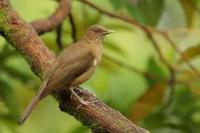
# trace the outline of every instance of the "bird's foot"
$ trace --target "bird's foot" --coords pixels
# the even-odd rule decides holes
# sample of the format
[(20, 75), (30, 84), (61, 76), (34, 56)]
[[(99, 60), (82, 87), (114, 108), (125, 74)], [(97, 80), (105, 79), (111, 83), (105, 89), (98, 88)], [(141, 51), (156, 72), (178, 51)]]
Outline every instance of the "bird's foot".
[(69, 89), (71, 92), (72, 93), (71, 97), (72, 99), (72, 95), (73, 97), (74, 95), (78, 102), (79, 101), (81, 103), (77, 108), (78, 111), (83, 105), (87, 106), (87, 105), (96, 103), (100, 101), (100, 100), (91, 101), (89, 102), (90, 101), (85, 101), (79, 96), (78, 96), (76, 92), (75, 92), (73, 87), (70, 87)]
[(86, 105), (85, 106), (92, 104), (94, 104), (100, 102), (100, 100), (97, 100), (93, 101), (89, 101), (91, 102), (86, 101), (82, 101), (84, 102), (80, 104), (76, 109), (79, 110), (82, 106)]
[(71, 98), (72, 100), (72, 96), (76, 96), (74, 97), (82, 104), (86, 105), (86, 102), (79, 96), (78, 95), (74, 90), (73, 86), (72, 88), (71, 86), (69, 89), (71, 92), (72, 93)]

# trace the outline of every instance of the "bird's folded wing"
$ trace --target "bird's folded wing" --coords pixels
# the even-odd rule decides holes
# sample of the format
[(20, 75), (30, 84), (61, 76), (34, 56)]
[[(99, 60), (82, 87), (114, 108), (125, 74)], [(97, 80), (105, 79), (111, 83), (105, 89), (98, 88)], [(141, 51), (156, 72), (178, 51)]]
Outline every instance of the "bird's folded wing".
[(47, 85), (48, 92), (49, 91), (66, 86), (68, 85), (78, 77), (89, 69), (93, 64), (95, 58), (94, 56), (89, 49), (85, 48), (81, 48), (78, 50), (77, 48), (73, 49), (73, 48), (67, 52), (66, 52), (64, 56), (62, 55), (60, 56), (55, 65), (57, 66), (53, 68), (53, 72), (49, 77)]

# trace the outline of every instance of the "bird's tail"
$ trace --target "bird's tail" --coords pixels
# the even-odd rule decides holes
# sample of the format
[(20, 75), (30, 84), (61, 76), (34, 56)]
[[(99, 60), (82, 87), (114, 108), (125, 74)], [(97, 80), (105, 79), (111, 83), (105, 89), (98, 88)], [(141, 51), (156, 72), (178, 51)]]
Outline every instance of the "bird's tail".
[(28, 118), (31, 113), (35, 108), (38, 103), (39, 103), (40, 99), (41, 98), (37, 95), (36, 95), (29, 104), (24, 112), (20, 118), (18, 123), (20, 124), (20, 125), (24, 123), (27, 118)]
[(46, 80), (45, 82), (40, 88), (38, 94), (34, 97), (26, 108), (24, 112), (20, 118), (18, 123), (20, 124), (20, 125), (24, 123), (27, 118), (28, 118), (31, 113), (35, 108), (41, 99), (45, 97), (44, 96), (46, 85)]

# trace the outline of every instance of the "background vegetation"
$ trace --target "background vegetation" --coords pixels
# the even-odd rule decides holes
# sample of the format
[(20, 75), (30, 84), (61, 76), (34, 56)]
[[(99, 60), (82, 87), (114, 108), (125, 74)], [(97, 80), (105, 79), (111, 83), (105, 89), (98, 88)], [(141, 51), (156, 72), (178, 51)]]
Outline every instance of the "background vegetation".
[[(77, 0), (73, 0), (72, 14), (76, 29), (76, 37), (80, 38), (88, 26), (95, 24), (101, 24), (115, 31), (115, 33), (107, 37), (104, 44), (104, 56), (98, 69), (91, 79), (81, 86), (93, 92), (103, 101), (113, 108), (120, 111), (134, 122), (154, 133), (194, 133), (200, 132), (200, 92), (199, 84), (200, 74), (198, 70), (200, 65), (198, 56), (200, 52), (200, 1), (196, 0), (100, 0), (90, 0), (91, 2), (105, 10), (122, 16), (126, 16), (130, 19), (136, 20), (140, 25), (133, 25), (122, 20), (110, 17), (96, 10)], [(75, 119), (59, 110), (57, 103), (51, 96), (42, 101), (31, 116), (23, 126), (18, 126), (16, 122), (20, 114), (34, 95), (40, 84), (39, 79), (31, 72), (30, 68), (21, 55), (20, 55), (9, 45), (5, 42), (3, 38), (0, 38), (0, 121), (0, 133), (47, 133), (69, 133), (85, 133), (90, 132), (88, 128), (84, 127)], [(26, 21), (31, 21), (49, 16), (55, 9), (57, 5), (57, 1), (53, 0), (18, 0), (10, 0), (14, 7)], [(67, 18), (63, 24), (62, 32), (63, 34), (62, 40), (65, 47), (73, 42), (71, 26)], [(59, 49), (56, 42), (56, 32), (54, 31), (41, 36), (42, 38), (55, 53), (59, 53)], [(151, 29), (151, 36), (142, 30), (144, 25), (146, 29)]]

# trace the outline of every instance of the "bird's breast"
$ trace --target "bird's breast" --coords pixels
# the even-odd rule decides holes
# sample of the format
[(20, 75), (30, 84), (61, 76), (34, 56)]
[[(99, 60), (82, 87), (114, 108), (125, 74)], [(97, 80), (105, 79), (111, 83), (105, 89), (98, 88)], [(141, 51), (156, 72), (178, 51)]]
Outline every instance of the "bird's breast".
[(91, 77), (94, 72), (96, 68), (97, 62), (97, 60), (95, 59), (92, 66), (89, 68), (88, 69), (88, 70), (78, 77), (77, 77), (75, 81), (72, 82), (71, 86), (76, 86), (80, 84), (81, 84), (86, 81)]
[(97, 59), (95, 58), (93, 62), (93, 66), (96, 66), (98, 63)]

